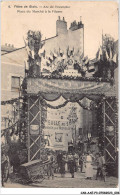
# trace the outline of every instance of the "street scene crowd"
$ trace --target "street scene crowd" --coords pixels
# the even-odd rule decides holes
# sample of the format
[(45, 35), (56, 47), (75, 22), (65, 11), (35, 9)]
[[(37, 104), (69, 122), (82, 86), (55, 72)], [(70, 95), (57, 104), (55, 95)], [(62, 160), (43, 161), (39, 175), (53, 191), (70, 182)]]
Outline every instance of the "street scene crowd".
[(93, 177), (94, 172), (93, 170), (95, 165), (97, 167), (96, 176), (96, 181), (98, 178), (98, 176), (103, 177), (103, 178), (105, 182), (105, 159), (102, 153), (100, 152), (93, 156), (93, 154), (89, 151), (80, 155), (79, 154), (72, 151), (64, 152), (66, 151), (61, 151), (53, 152), (55, 151), (50, 151), (48, 154), (48, 158), (50, 162), (49, 164), (48, 173), (48, 178), (52, 177), (53, 180), (54, 178), (54, 173), (60, 173), (63, 178), (65, 177), (65, 173), (68, 172), (72, 173), (71, 174), (71, 177), (74, 178), (74, 173), (78, 171), (82, 173), (83, 172), (85, 173), (86, 179), (92, 179)]
[[(80, 153), (75, 151), (74, 147), (70, 147), (70, 148), (68, 151), (68, 152), (60, 150), (58, 151), (54, 151), (49, 149), (46, 154), (46, 160), (48, 161), (47, 168), (47, 175), (48, 179), (52, 178), (52, 179), (56, 178), (54, 176), (55, 173), (60, 174), (62, 178), (65, 178), (65, 174), (69, 172), (70, 173), (72, 178), (76, 177), (75, 176), (74, 173), (77, 172), (85, 173), (86, 180), (87, 179), (93, 179), (94, 169), (95, 166), (96, 168), (96, 177), (95, 179), (97, 180), (99, 176), (105, 180), (105, 159), (102, 153), (100, 152), (95, 155), (93, 155), (91, 151)], [(5, 167), (8, 164), (10, 164), (8, 155), (4, 153), (2, 153), (2, 167), (1, 165), (2, 173), (2, 184), (4, 187), (4, 179), (5, 175), (3, 175), (8, 173), (5, 171)], [(18, 174), (20, 165), (20, 160), (19, 155), (16, 155), (16, 158), (14, 162), (13, 169), (14, 173)], [(8, 179), (9, 175), (8, 176), (7, 174), (6, 179)], [(8, 168), (9, 170), (9, 165)]]

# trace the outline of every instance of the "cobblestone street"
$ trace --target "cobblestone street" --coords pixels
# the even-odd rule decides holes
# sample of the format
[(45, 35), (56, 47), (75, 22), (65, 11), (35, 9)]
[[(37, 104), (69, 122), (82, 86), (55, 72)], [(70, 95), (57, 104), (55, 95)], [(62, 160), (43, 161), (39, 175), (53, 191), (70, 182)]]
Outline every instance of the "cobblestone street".
[(107, 177), (105, 182), (102, 180), (101, 179), (95, 180), (95, 176), (92, 180), (86, 180), (85, 177), (85, 173), (81, 173), (77, 172), (79, 173), (75, 173), (75, 178), (71, 178), (71, 177), (70, 173), (66, 173), (65, 176), (65, 178), (61, 178), (61, 175), (56, 173), (54, 179), (50, 178), (51, 179), (46, 178), (40, 183), (33, 183), (29, 185), (24, 185), (13, 183), (12, 184), (9, 180), (6, 184), (5, 182), (5, 188), (17, 188), (15, 187), (22, 188), (32, 188), (30, 187), (38, 188), (36, 187), (45, 188), (116, 188), (118, 184), (118, 181), (116, 177)]

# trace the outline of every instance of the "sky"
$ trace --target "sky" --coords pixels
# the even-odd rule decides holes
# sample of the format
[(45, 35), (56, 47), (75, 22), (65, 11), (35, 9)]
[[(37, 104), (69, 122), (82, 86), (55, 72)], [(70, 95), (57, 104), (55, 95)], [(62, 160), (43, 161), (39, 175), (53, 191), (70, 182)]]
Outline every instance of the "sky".
[[(65, 1), (57, 2), (59, 1), (54, 2), (24, 1), (25, 2), (19, 1), (13, 2), (2, 2), (1, 9), (1, 39), (2, 45), (6, 43), (10, 44), (14, 44), (15, 47), (19, 48), (25, 46), (23, 38), (26, 34), (29, 29), (34, 30), (40, 30), (43, 36), (42, 37), (43, 39), (51, 37), (56, 35), (56, 21), (58, 18), (58, 16), (65, 17), (67, 24), (69, 29), (70, 23), (74, 21), (74, 20), (79, 21), (82, 15), (82, 21), (84, 24), (84, 43), (85, 55), (88, 55), (89, 58), (94, 58), (98, 48), (102, 42), (102, 30), (104, 34), (110, 34), (116, 41), (118, 38), (118, 3), (113, 1), (90, 1), (92, 2), (84, 1), (79, 1), (73, 2)], [(68, 6), (68, 8), (49, 8), (43, 8), (43, 6)], [(39, 11), (45, 11), (42, 13), (33, 13), (32, 10)], [(56, 13), (51, 11), (62, 11), (62, 13)], [(20, 6), (29, 6), (26, 8), (20, 8)], [(52, 13), (45, 13), (48, 9)], [(31, 13), (27, 13), (27, 10), (31, 11)], [(37, 8), (33, 8), (32, 6), (37, 6)], [(21, 13), (20, 11), (25, 11), (25, 13)]]

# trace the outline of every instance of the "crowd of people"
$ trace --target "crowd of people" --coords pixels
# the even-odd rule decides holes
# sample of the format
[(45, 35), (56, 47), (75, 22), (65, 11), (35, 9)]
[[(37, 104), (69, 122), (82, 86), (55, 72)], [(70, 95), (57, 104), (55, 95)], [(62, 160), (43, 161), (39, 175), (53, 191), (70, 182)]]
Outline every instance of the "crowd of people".
[(97, 167), (95, 178), (97, 180), (99, 175), (105, 179), (105, 159), (101, 152), (100, 152), (95, 155), (94, 155), (89, 151), (86, 153), (79, 154), (73, 151), (68, 152), (62, 151), (55, 151), (57, 152), (52, 151), (48, 153), (48, 161), (49, 159), (48, 174), (47, 172), (48, 178), (52, 177), (53, 180), (54, 176), (54, 173), (58, 173), (61, 174), (61, 177), (65, 178), (65, 173), (68, 172), (70, 173), (72, 178), (74, 178), (75, 174), (73, 173), (78, 172), (85, 173), (86, 180), (87, 179), (92, 179), (95, 173), (94, 168), (95, 167)]
[[(96, 172), (96, 177), (95, 179), (97, 180), (100, 174), (105, 180), (105, 161), (104, 157), (101, 152), (95, 154), (89, 151), (80, 153), (78, 151), (71, 149), (67, 151), (56, 151), (50, 150), (46, 151), (47, 169), (47, 176), (49, 180), (50, 178), (54, 179), (54, 175), (55, 173), (60, 174), (62, 178), (64, 178), (66, 173), (70, 173), (72, 178), (76, 177), (75, 176), (75, 172), (78, 172), (85, 173), (86, 180), (87, 179), (92, 179), (95, 174), (95, 172), (94, 168), (97, 167)], [(9, 175), (9, 171), (8, 169), (10, 164), (8, 155), (3, 152), (2, 153), (1, 157), (2, 161), (1, 159), (2, 183), (2, 187), (6, 178), (6, 181)], [(20, 160), (17, 155), (18, 155), (18, 153), (17, 151), (14, 157), (15, 160), (13, 162), (11, 161), (12, 166), (13, 164), (13, 172), (15, 173), (19, 172), (20, 162), (19, 163)]]

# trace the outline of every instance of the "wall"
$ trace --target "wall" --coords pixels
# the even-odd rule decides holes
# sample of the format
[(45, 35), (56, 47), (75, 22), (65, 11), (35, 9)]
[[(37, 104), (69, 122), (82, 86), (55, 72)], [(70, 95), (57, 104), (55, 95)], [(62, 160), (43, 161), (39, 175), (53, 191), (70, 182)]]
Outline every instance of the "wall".
[(77, 52), (79, 48), (80, 54), (80, 56), (83, 52), (83, 46), (84, 48), (83, 43), (84, 45), (83, 40), (83, 28), (79, 29), (78, 29), (74, 31), (69, 30), (66, 34), (61, 34), (58, 36), (56, 36), (52, 38), (46, 40), (45, 42), (45, 46), (46, 54), (48, 55), (51, 53), (49, 52), (54, 52), (54, 50), (59, 51), (59, 48), (63, 50), (65, 54), (68, 47), (68, 45), (70, 49), (73, 49), (73, 46), (76, 53)]
[[(11, 51), (10, 47), (9, 50), (10, 53), (5, 54), (1, 56), (1, 100), (9, 100), (18, 97), (20, 95), (18, 90), (14, 91), (11, 90), (11, 77), (14, 76), (21, 77), (21, 81), (24, 76), (25, 60), (26, 62), (27, 56), (27, 52), (25, 47), (18, 49), (14, 48), (13, 47)], [(74, 48), (74, 50), (76, 53), (79, 48), (80, 56), (83, 52), (83, 32), (84, 34), (83, 28), (75, 30), (76, 31), (67, 30), (67, 23), (64, 23), (64, 25), (60, 24), (59, 27), (61, 26), (63, 29), (61, 32), (59, 28), (59, 36), (52, 37), (48, 39), (45, 40), (45, 46), (46, 54), (48, 55), (51, 53), (49, 52), (54, 52), (54, 50), (59, 51), (59, 47), (61, 49), (66, 53), (66, 51), (69, 45), (70, 50)], [(1, 107), (1, 114), (4, 119), (4, 117), (8, 118), (11, 117), (8, 115), (13, 115), (13, 110), (12, 106), (7, 104), (8, 105), (2, 106)], [(66, 130), (66, 134), (68, 134), (68, 139), (69, 141), (71, 139), (71, 135), (70, 130)], [(2, 128), (4, 129), (7, 124), (8, 126), (8, 122), (3, 122)], [(6, 47), (3, 47), (3, 49), (6, 49)], [(16, 49), (17, 50), (13, 51), (12, 50)], [(64, 138), (65, 141), (67, 138)], [(9, 113), (8, 111), (9, 109)]]
[[(17, 88), (17, 90), (12, 90), (11, 87), (11, 80), (12, 76), (15, 76), (20, 77), (21, 84), (24, 77), (24, 61), (27, 57), (26, 49), (23, 48), (7, 54), (1, 56), (1, 100), (3, 101), (10, 100), (16, 98), (18, 98), (20, 94), (20, 92)], [(9, 118), (13, 124), (17, 121), (18, 119), (18, 112), (15, 112), (15, 109), (17, 110), (18, 110), (18, 104), (14, 110), (13, 105), (11, 104), (1, 105), (1, 129), (4, 129), (12, 125), (10, 122), (9, 124)]]

